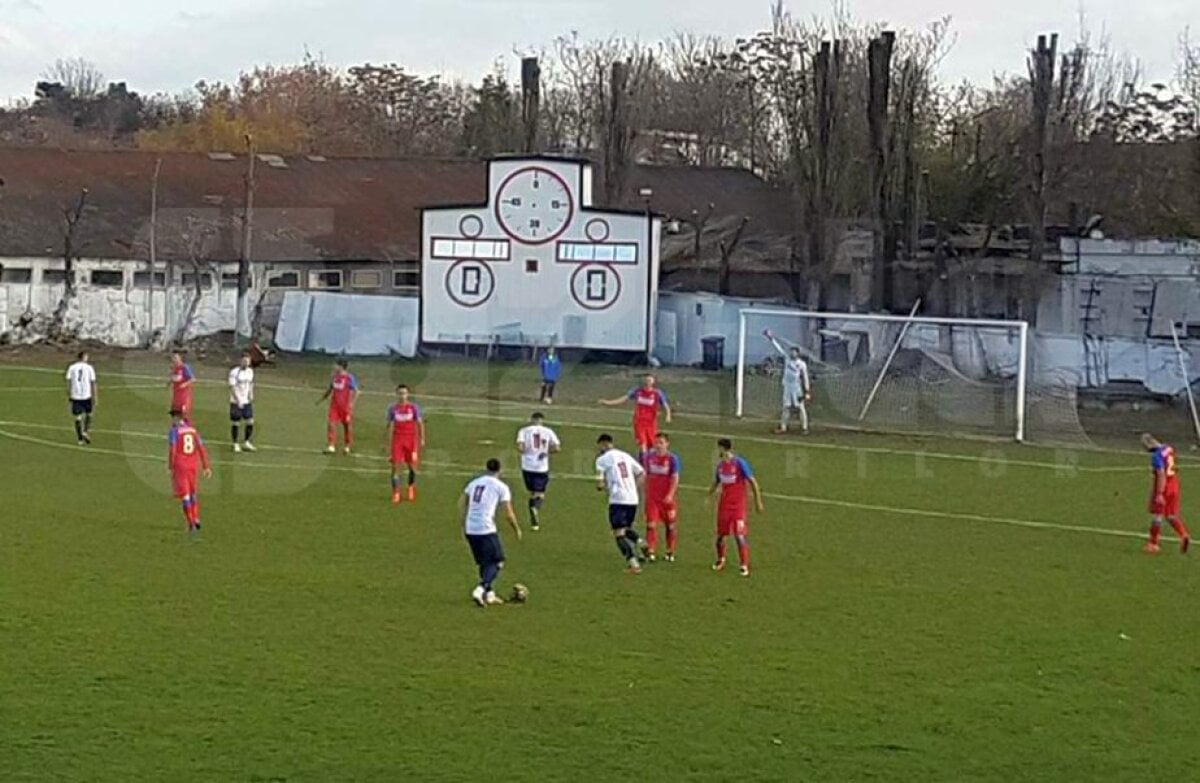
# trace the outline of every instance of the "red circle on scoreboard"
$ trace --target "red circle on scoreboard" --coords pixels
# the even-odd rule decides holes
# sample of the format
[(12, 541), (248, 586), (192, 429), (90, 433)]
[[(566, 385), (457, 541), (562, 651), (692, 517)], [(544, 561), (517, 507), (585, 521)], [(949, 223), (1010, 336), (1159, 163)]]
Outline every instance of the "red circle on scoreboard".
[[(611, 264), (601, 263), (594, 263), (580, 265), (572, 275), (570, 281), (570, 290), (572, 297), (579, 306), (590, 311), (601, 311), (609, 309), (620, 299), (623, 284), (619, 273)], [(576, 285), (580, 274), (598, 267), (606, 272), (606, 278), (610, 275), (615, 281), (615, 291), (611, 297), (607, 297), (599, 303), (593, 300), (587, 300), (579, 295), (576, 289)]]
[(594, 218), (585, 225), (585, 233), (590, 241), (599, 243), (607, 241), (610, 235), (611, 230), (609, 224), (606, 220), (599, 218)]
[[(446, 291), (451, 300), (460, 306), (466, 308), (476, 308), (487, 302), (495, 292), (496, 284), (494, 272), (486, 263), (476, 260), (458, 260), (447, 271), (444, 282)], [(471, 294), (465, 291), (461, 290), (456, 294), (452, 284), (456, 272), (465, 265), (470, 264), (486, 273), (486, 294)], [(479, 277), (480, 291), (484, 290), (483, 283), (485, 276), (481, 273)], [(473, 301), (467, 297), (478, 296), (478, 301)], [(473, 267), (467, 266), (466, 270)], [(462, 284), (458, 288), (463, 289)]]

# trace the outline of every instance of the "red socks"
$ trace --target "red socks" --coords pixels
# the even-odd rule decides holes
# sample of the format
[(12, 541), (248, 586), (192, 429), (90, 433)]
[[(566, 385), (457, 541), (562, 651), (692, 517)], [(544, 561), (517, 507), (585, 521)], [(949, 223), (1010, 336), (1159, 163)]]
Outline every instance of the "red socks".
[(676, 551), (677, 535), (677, 526), (674, 524), (668, 524), (666, 528), (666, 544), (667, 552), (672, 554)]
[(352, 426), (348, 424), (343, 425), (344, 443), (345, 448), (351, 448), (353, 439), (352, 432)]
[(1187, 528), (1181, 519), (1171, 519), (1169, 521), (1174, 531), (1180, 539), (1189, 538), (1189, 533)]
[(1152, 545), (1158, 545), (1161, 534), (1161, 525), (1156, 522), (1151, 524), (1149, 532), (1149, 543)]
[(718, 537), (716, 544), (716, 552), (718, 561), (724, 561), (726, 558), (726, 543), (724, 537)]
[(655, 553), (657, 550), (658, 538), (658, 527), (656, 523), (647, 523), (646, 543), (648, 548), (651, 553)]
[(749, 547), (748, 543), (744, 538), (738, 537), (737, 540), (737, 546), (740, 565), (744, 568), (749, 568)]

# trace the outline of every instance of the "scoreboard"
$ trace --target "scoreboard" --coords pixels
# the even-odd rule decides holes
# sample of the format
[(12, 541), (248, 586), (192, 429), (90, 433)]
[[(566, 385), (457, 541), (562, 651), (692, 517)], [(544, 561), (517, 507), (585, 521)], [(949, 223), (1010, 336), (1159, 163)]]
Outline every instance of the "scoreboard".
[(421, 303), (421, 342), (456, 344), (490, 342), (552, 345), (565, 348), (648, 351), (652, 345), (658, 282), (660, 220), (646, 211), (599, 209), (592, 207), (592, 168), (588, 161), (543, 157), (494, 159), (488, 163), (488, 201), (480, 205), (427, 208), (422, 213)]

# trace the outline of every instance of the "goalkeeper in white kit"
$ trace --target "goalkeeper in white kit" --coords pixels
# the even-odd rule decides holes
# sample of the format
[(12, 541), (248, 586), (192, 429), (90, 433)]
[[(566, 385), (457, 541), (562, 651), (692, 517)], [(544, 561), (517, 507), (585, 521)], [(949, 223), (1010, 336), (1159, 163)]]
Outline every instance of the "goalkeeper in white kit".
[(795, 414), (799, 415), (803, 434), (807, 434), (809, 430), (809, 420), (805, 402), (811, 400), (811, 386), (807, 363), (803, 359), (800, 349), (794, 345), (786, 350), (770, 330), (765, 330), (764, 335), (784, 360), (782, 384), (783, 397), (780, 425), (775, 433), (780, 434), (788, 432), (791, 417)]

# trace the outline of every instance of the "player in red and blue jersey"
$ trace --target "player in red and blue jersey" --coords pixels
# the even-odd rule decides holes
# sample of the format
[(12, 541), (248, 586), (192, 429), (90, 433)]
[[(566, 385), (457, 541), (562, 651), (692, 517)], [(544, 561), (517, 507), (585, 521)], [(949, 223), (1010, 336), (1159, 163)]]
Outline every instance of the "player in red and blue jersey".
[(326, 452), (331, 454), (336, 452), (336, 429), (339, 424), (343, 431), (343, 451), (350, 455), (353, 439), (352, 425), (355, 405), (359, 395), (359, 385), (355, 376), (348, 371), (348, 361), (340, 358), (336, 363), (335, 370), (329, 386), (318, 402), (330, 399), (328, 415)]
[(171, 356), (171, 371), (168, 386), (172, 390), (171, 409), (182, 411), (185, 420), (191, 417), (192, 410), (192, 392), (195, 382), (195, 377), (190, 366), (185, 363), (182, 354), (174, 351)]
[(645, 457), (646, 485), (645, 516), (647, 527), (646, 544), (648, 560), (653, 561), (657, 559), (658, 525), (665, 525), (666, 541), (666, 562), (674, 562), (677, 542), (677, 508), (676, 497), (679, 485), (681, 464), (679, 456), (669, 450), (669, 436), (664, 433), (658, 433), (654, 442), (654, 449)]
[(171, 474), (174, 495), (180, 499), (189, 534), (200, 531), (200, 513), (198, 497), (198, 477), (202, 468), (205, 478), (210, 478), (212, 474), (208, 453), (200, 434), (186, 419), (184, 411), (175, 408), (171, 411), (172, 425), (168, 434), (168, 470)]
[(1180, 552), (1186, 554), (1190, 545), (1190, 535), (1180, 515), (1181, 495), (1175, 448), (1163, 443), (1147, 432), (1142, 437), (1143, 446), (1150, 452), (1153, 481), (1149, 510), (1152, 518), (1147, 542), (1143, 550), (1149, 553), (1158, 553), (1160, 549), (1159, 541), (1163, 522), (1168, 522), (1180, 539)]
[(644, 377), (642, 385), (631, 389), (624, 397), (608, 400), (600, 400), (600, 404), (607, 406), (619, 406), (631, 400), (634, 404), (633, 432), (639, 451), (639, 460), (643, 462), (647, 454), (653, 448), (657, 430), (658, 416), (660, 409), (664, 414), (665, 423), (670, 424), (672, 420), (672, 410), (665, 392), (657, 386), (655, 376), (649, 374)]
[(401, 502), (401, 488), (400, 465), (407, 465), (407, 499), (413, 502), (416, 498), (416, 483), (420, 450), (425, 446), (425, 425), (421, 409), (417, 404), (411, 401), (410, 390), (407, 385), (402, 384), (397, 387), (397, 402), (389, 407), (387, 417), (387, 428), (390, 445), (392, 472), (391, 482), (393, 505)]
[(756, 509), (760, 514), (764, 509), (761, 490), (748, 462), (733, 452), (732, 441), (728, 439), (721, 439), (717, 442), (721, 457), (716, 468), (714, 482), (709, 491), (709, 499), (719, 491), (720, 495), (717, 511), (716, 552), (717, 558), (712, 570), (721, 571), (726, 567), (726, 536), (735, 536), (740, 564), (740, 574), (747, 578), (750, 574), (747, 516), (747, 487), (753, 490)]

